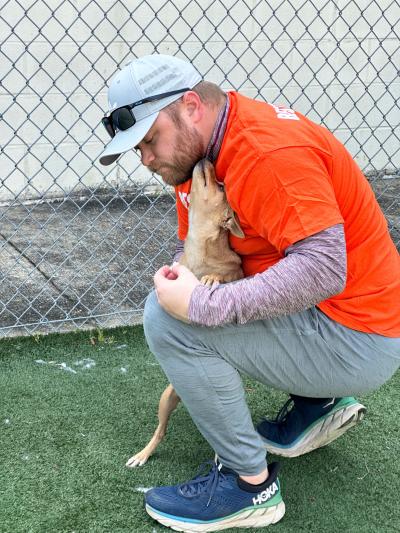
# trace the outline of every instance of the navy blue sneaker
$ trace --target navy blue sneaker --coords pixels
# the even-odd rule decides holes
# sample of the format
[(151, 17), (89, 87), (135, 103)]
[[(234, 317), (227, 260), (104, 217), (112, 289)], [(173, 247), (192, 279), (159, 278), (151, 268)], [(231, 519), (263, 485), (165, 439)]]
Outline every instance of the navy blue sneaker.
[(360, 421), (361, 421), (367, 409), (353, 397), (317, 399), (310, 399), (292, 395), (278, 414), (275, 420), (265, 420), (258, 425), (257, 430), (264, 442), (266, 448), (269, 452), (286, 457), (294, 457), (304, 454), (328, 444), (337, 438)]
[[(277, 475), (279, 467), (278, 463), (274, 463), (269, 466), (269, 477), (265, 482), (259, 485), (251, 485), (240, 478), (237, 473), (217, 463), (211, 461), (202, 465), (198, 475), (193, 479), (180, 485), (154, 488), (145, 494), (146, 510), (150, 516), (162, 524), (175, 530), (187, 532), (209, 532), (238, 527), (247, 528), (264, 527), (277, 522), (285, 515), (285, 505), (281, 497), (279, 481)], [(205, 465), (212, 465), (208, 473), (202, 474)]]

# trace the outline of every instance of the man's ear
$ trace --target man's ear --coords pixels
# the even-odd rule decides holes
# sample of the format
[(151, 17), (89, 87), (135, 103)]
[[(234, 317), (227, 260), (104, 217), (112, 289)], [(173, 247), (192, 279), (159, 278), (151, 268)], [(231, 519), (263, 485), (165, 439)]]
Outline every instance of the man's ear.
[(200, 121), (203, 115), (203, 104), (199, 96), (196, 92), (192, 91), (187, 91), (182, 98), (183, 107), (188, 117), (192, 123), (196, 123)]

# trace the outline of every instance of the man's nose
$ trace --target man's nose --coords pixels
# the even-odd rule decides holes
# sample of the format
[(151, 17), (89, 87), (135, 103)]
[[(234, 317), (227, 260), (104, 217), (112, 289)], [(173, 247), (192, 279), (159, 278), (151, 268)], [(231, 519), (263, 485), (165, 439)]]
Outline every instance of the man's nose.
[(141, 150), (141, 161), (144, 166), (149, 166), (151, 163), (155, 158), (152, 152), (148, 148), (144, 148), (142, 149)]

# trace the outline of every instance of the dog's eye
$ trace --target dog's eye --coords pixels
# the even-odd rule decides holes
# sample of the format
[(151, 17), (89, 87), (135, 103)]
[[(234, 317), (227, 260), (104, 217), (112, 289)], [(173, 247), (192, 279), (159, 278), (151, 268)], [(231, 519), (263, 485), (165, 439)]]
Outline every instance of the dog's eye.
[(224, 191), (224, 186), (223, 185), (218, 183), (219, 184), (217, 184), (220, 191)]

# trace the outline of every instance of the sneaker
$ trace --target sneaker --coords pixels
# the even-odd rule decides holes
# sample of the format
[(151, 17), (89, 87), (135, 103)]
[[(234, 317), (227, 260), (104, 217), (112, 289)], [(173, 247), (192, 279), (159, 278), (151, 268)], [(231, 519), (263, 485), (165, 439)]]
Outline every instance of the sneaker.
[[(187, 532), (205, 532), (218, 531), (228, 528), (255, 528), (264, 527), (277, 522), (285, 515), (285, 505), (280, 494), (280, 485), (277, 476), (279, 466), (276, 462), (269, 466), (269, 477), (262, 485), (251, 485), (242, 480), (236, 472), (223, 466), (219, 463), (209, 461), (201, 467), (198, 475), (193, 479), (180, 485), (154, 488), (145, 494), (146, 510), (150, 516), (162, 524), (175, 530)], [(210, 472), (203, 474), (205, 465), (211, 465)]]
[(264, 442), (266, 448), (269, 452), (286, 457), (295, 457), (309, 452), (315, 449), (325, 446), (337, 438), (360, 421), (361, 421), (367, 409), (354, 398), (350, 397), (325, 399), (320, 402), (297, 396), (293, 396), (282, 408), (275, 420), (265, 420), (258, 425), (257, 430)]

